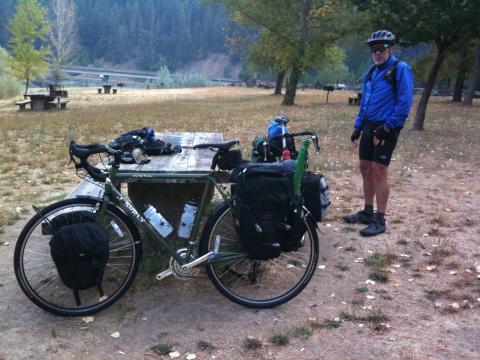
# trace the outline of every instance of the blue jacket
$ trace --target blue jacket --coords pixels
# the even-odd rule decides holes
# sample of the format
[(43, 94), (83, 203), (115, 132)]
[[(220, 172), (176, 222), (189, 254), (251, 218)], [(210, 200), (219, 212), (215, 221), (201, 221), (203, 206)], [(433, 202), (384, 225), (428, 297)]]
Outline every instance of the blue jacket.
[(392, 84), (388, 83), (384, 76), (387, 71), (396, 59), (392, 54), (385, 63), (379, 66), (373, 65), (375, 68), (370, 81), (365, 74), (363, 89), (363, 93), (360, 105), (360, 110), (355, 120), (354, 127), (359, 130), (363, 128), (365, 120), (373, 121), (383, 125), (389, 129), (403, 127), (409, 113), (413, 100), (413, 75), (411, 69), (406, 63), (399, 61), (396, 70), (397, 90), (396, 94)]

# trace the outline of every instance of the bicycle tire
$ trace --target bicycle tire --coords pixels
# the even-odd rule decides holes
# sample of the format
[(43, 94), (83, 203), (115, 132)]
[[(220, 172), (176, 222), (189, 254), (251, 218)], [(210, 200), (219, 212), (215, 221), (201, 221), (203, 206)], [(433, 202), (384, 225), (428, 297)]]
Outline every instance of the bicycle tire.
[[(307, 229), (304, 236), (304, 244), (298, 251), (282, 253), (278, 258), (264, 261), (249, 259), (245, 256), (226, 262), (206, 264), (206, 271), (213, 284), (222, 294), (235, 303), (248, 307), (261, 309), (274, 307), (286, 303), (295, 297), (307, 286), (315, 271), (319, 255), (319, 242), (315, 222), (309, 217), (305, 220)], [(220, 240), (219, 254), (223, 251), (236, 252), (243, 252), (238, 238), (235, 232), (232, 211), (227, 202), (219, 205), (208, 219), (200, 240), (200, 253), (204, 254), (213, 250), (216, 236), (220, 235)], [(293, 275), (286, 285), (288, 280), (280, 275)]]
[(96, 287), (84, 290), (79, 290), (81, 304), (77, 305), (73, 295), (73, 290), (63, 284), (50, 254), (49, 241), (51, 234), (46, 234), (42, 224), (45, 218), (51, 220), (57, 215), (82, 210), (94, 212), (101, 200), (85, 198), (74, 198), (60, 201), (50, 205), (43, 209), (30, 220), (23, 229), (17, 241), (14, 254), (14, 269), (17, 281), (21, 289), (32, 302), (41, 308), (56, 315), (65, 316), (83, 316), (93, 314), (113, 304), (127, 291), (136, 275), (142, 255), (142, 247), (139, 234), (134, 224), (119, 208), (112, 204), (108, 204), (106, 213), (100, 223), (107, 231), (109, 239), (109, 256), (102, 282), (103, 295)]

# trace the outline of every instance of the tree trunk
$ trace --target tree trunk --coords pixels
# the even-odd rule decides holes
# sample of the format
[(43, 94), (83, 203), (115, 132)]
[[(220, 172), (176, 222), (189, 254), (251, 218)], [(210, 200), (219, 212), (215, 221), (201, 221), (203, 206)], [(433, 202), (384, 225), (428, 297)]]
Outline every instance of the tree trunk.
[(460, 52), (460, 62), (456, 80), (454, 90), (452, 101), (455, 102), (461, 102), (462, 99), (462, 95), (463, 87), (466, 75), (466, 54), (464, 50)]
[(469, 84), (467, 92), (464, 99), (464, 105), (472, 105), (473, 101), (474, 95), (475, 90), (480, 81), (480, 39), (476, 39), (476, 46), (475, 65), (469, 79)]
[(296, 60), (291, 67), (291, 71), (288, 80), (286, 88), (286, 92), (282, 104), (285, 105), (294, 105), (294, 101), (296, 94), (297, 86), (300, 79), (302, 75), (302, 65), (304, 60), (305, 54), (306, 45), (309, 34), (309, 26), (308, 22), (309, 18), (309, 14), (312, 7), (312, 0), (302, 0), (303, 4), (301, 18), (300, 34), (300, 38), (297, 45), (296, 52)]
[(24, 96), (26, 96), (28, 92), (29, 83), (29, 79), (27, 76), (26, 83), (26, 84)]
[(285, 105), (294, 105), (294, 101), (296, 94), (297, 86), (302, 74), (301, 70), (295, 67), (292, 70), (287, 82), (286, 87), (286, 91), (282, 104)]
[(437, 45), (437, 53), (434, 64), (433, 64), (431, 69), (417, 108), (417, 110), (414, 122), (410, 130), (424, 130), (424, 123), (426, 112), (427, 105), (436, 79), (441, 66), (445, 58), (446, 54), (448, 48), (444, 49), (440, 49)]
[(282, 93), (282, 89), (283, 83), (285, 76), (285, 71), (280, 71), (277, 76), (277, 77), (274, 94), (277, 95), (281, 95)]

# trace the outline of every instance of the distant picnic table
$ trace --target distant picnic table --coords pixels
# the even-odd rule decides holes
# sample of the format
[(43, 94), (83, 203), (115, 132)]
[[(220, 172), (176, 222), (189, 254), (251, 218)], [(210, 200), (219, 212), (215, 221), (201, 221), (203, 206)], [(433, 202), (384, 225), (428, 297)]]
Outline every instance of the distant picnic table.
[[(103, 93), (106, 94), (110, 94), (112, 92), (114, 94), (118, 93), (116, 88), (111, 88), (114, 86), (110, 84), (103, 84), (102, 87), (99, 88), (98, 89), (98, 94), (102, 94), (102, 88), (103, 88)], [(123, 84), (122, 85), (123, 87)]]
[(47, 110), (55, 108), (60, 109), (66, 109), (68, 98), (64, 96), (57, 96), (56, 92), (46, 91), (39, 92), (34, 92), (25, 94), (25, 99), (16, 102), (16, 105), (19, 106), (19, 110), (22, 111), (26, 110), (26, 105), (30, 105), (31, 110)]

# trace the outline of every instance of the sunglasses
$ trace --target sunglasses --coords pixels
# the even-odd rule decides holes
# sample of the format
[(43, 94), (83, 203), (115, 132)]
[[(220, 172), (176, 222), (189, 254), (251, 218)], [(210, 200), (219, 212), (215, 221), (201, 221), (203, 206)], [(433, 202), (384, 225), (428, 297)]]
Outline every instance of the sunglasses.
[(391, 46), (387, 44), (380, 44), (382, 45), (373, 46), (371, 47), (371, 51), (372, 53), (376, 53), (380, 52), (381, 53), (383, 52)]

